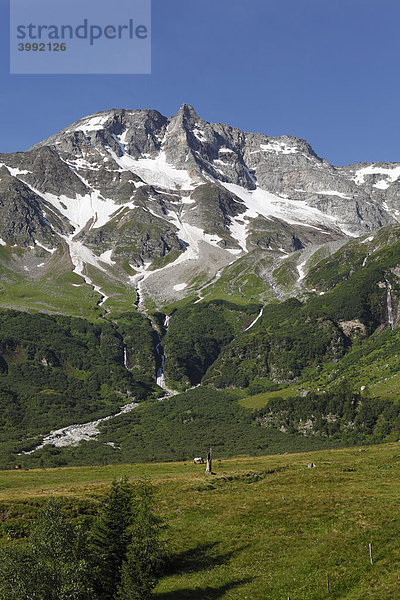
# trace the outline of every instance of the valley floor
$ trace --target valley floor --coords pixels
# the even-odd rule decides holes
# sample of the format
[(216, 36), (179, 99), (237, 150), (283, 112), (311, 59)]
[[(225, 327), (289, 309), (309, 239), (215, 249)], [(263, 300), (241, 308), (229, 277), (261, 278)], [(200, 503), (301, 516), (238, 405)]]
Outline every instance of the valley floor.
[[(168, 526), (169, 547), (172, 557), (168, 573), (160, 582), (154, 595), (155, 600), (244, 600), (285, 599), (318, 600), (327, 597), (326, 578), (329, 573), (330, 597), (342, 600), (392, 600), (397, 597), (400, 584), (400, 520), (398, 514), (400, 487), (400, 447), (397, 442), (383, 445), (252, 458), (242, 457), (213, 462), (213, 475), (205, 476), (204, 465), (195, 465), (191, 462), (140, 464), (19, 471), (5, 471), (0, 474), (0, 504), (2, 511), (2, 543), (7, 543), (5, 531), (14, 524), (32, 518), (37, 506), (53, 495), (62, 496), (74, 511), (83, 512), (94, 506), (111, 481), (125, 475), (130, 478), (149, 477), (155, 486), (160, 514)], [(370, 565), (369, 542), (372, 546), (374, 563)], [(306, 467), (313, 461), (315, 468)]]

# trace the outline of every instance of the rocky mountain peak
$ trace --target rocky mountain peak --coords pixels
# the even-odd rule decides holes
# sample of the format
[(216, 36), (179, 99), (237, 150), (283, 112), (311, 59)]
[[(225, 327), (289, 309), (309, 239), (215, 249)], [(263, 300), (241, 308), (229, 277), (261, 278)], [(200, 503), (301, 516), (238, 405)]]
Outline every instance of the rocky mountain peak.
[(178, 112), (176, 116), (180, 116), (182, 118), (196, 120), (200, 120), (193, 106), (186, 103), (183, 103), (180, 107)]
[[(162, 303), (188, 292), (201, 279), (209, 281), (234, 261), (255, 253), (262, 258), (261, 277), (269, 281), (271, 265), (275, 268), (290, 254), (298, 252), (299, 276), (296, 285), (302, 286), (302, 253), (366, 233), (397, 221), (400, 214), (400, 165), (395, 163), (359, 164), (336, 168), (318, 157), (307, 141), (291, 136), (274, 137), (259, 133), (247, 133), (227, 125), (210, 123), (201, 119), (190, 104), (182, 104), (177, 114), (169, 118), (154, 110), (110, 109), (83, 118), (25, 152), (0, 155), (0, 200), (13, 210), (3, 214), (20, 216), (0, 219), (0, 238), (6, 243), (20, 243), (22, 248), (35, 247), (35, 241), (55, 237), (68, 254), (73, 270), (88, 283), (91, 271), (106, 273), (129, 286), (141, 285), (141, 291)], [(23, 228), (29, 219), (36, 219), (33, 234)], [(16, 235), (18, 227), (25, 235)]]

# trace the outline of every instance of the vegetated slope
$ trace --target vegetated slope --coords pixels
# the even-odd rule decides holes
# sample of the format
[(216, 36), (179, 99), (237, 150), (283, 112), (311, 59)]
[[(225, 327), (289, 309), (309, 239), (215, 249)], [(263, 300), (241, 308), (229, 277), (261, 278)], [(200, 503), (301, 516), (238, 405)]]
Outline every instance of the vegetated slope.
[(253, 321), (259, 310), (258, 305), (251, 304), (240, 306), (220, 300), (216, 300), (206, 303), (186, 305), (172, 313), (167, 333), (163, 341), (167, 361), (165, 367), (166, 377), (175, 389), (183, 389), (200, 383), (209, 366), (217, 359), (223, 347), (232, 340), (234, 336)]
[[(397, 328), (398, 266), (398, 226), (381, 230), (365, 239), (355, 240), (344, 246), (331, 258), (324, 259), (310, 270), (306, 284), (325, 293), (309, 292), (308, 302), (295, 299), (267, 305), (237, 305), (221, 300), (206, 301), (171, 307), (167, 330), (163, 313), (153, 314), (153, 323), (164, 334), (165, 374), (170, 387), (180, 391), (201, 384), (202, 388), (159, 402), (155, 400), (155, 372), (159, 337), (146, 317), (137, 312), (92, 323), (79, 319), (5, 312), (2, 316), (1, 379), (5, 409), (3, 418), (7, 439), (2, 450), (2, 464), (49, 465), (189, 458), (204, 437), (220, 446), (222, 454), (269, 452), (358, 442), (375, 442), (396, 439), (399, 434), (398, 401), (400, 334)], [(100, 426), (101, 435), (93, 441), (69, 448), (47, 446), (19, 459), (15, 452), (34, 449), (49, 430), (109, 414), (133, 397), (148, 400), (141, 408)], [(252, 406), (261, 408), (263, 396), (266, 407), (259, 413), (252, 413)], [(248, 410), (238, 406), (237, 401), (245, 396)], [(250, 394), (263, 393), (252, 404)], [(218, 388), (236, 390), (226, 396)]]
[(50, 430), (75, 423), (80, 423), (117, 412), (120, 407), (134, 400), (141, 401), (156, 392), (154, 380), (156, 365), (154, 332), (146, 319), (137, 313), (121, 315), (118, 321), (106, 321), (94, 323), (80, 319), (40, 314), (30, 314), (12, 311), (0, 311), (0, 419), (2, 452), (19, 452), (34, 446), (37, 436), (47, 434)]
[(398, 402), (387, 399), (377, 401), (364, 392), (354, 392), (349, 385), (343, 383), (324, 393), (309, 393), (306, 398), (293, 395), (286, 399), (277, 397), (260, 410), (245, 408), (238, 404), (238, 391), (219, 391), (205, 387), (198, 387), (177, 396), (141, 403), (135, 410), (103, 423), (100, 428), (100, 434), (91, 440), (82, 442), (78, 445), (38, 447), (33, 453), (15, 456), (15, 445), (3, 444), (0, 458), (2, 467), (11, 467), (16, 463), (28, 468), (43, 466), (57, 466), (169, 460), (189, 460), (204, 453), (204, 448), (213, 447), (221, 458), (239, 454), (256, 455), (268, 453), (306, 451), (311, 449), (330, 448), (358, 443), (369, 444), (397, 440), (399, 436), (400, 406)]
[[(399, 585), (398, 563), (400, 559), (398, 506), (400, 471), (398, 443), (367, 447), (253, 458), (243, 457), (213, 462), (214, 476), (204, 476), (204, 465), (193, 465), (192, 461), (185, 463), (131, 464), (101, 467), (3, 472), (1, 478), (0, 503), (3, 517), (0, 527), (2, 544), (22, 544), (39, 507), (53, 494), (63, 498), (66, 514), (79, 522), (96, 514), (99, 502), (111, 482), (126, 474), (131, 480), (146, 476), (153, 482), (160, 516), (166, 520), (170, 559), (167, 570), (154, 593), (155, 600), (175, 598), (200, 600), (216, 598), (238, 600), (245, 598), (279, 600), (286, 597), (316, 600), (326, 596), (326, 573), (330, 579), (330, 597), (344, 600), (376, 599), (391, 600), (397, 597)], [(368, 543), (372, 543), (373, 565), (370, 564)], [(308, 469), (307, 463), (316, 463), (316, 468)], [(218, 449), (214, 450), (214, 458), (219, 459)]]
[[(390, 329), (384, 338), (392, 347), (387, 356), (395, 349), (397, 336), (396, 326), (398, 310), (400, 251), (399, 228), (385, 228), (368, 238), (349, 243), (331, 257), (324, 260), (311, 269), (306, 280), (308, 287), (320, 291), (320, 296), (311, 291), (307, 302), (292, 299), (281, 303), (264, 306), (262, 314), (250, 329), (237, 332), (233, 340), (224, 345), (217, 359), (207, 370), (201, 383), (221, 388), (233, 386), (244, 388), (258, 380), (264, 381), (268, 388), (269, 383), (289, 384), (302, 376), (306, 377), (312, 373), (317, 379), (320, 371), (336, 365), (332, 371), (342, 374), (341, 365), (352, 365), (354, 378), (357, 372), (356, 356), (369, 354), (382, 344), (381, 336), (385, 328)], [(179, 319), (179, 309), (170, 320)], [(186, 327), (186, 335), (190, 336), (190, 328)], [(168, 350), (168, 336), (164, 344)], [(171, 328), (170, 336), (175, 331)]]
[(239, 454), (251, 454), (256, 455), (286, 451), (294, 451), (332, 447), (337, 446), (340, 441), (332, 441), (322, 436), (309, 439), (301, 435), (286, 435), (274, 427), (264, 427), (252, 410), (241, 407), (238, 403), (236, 394), (204, 388), (197, 388), (180, 395), (158, 401), (141, 403), (136, 409), (127, 414), (113, 419), (102, 425), (100, 435), (91, 441), (68, 447), (52, 447), (47, 445), (31, 454), (17, 457), (10, 454), (2, 456), (2, 466), (12, 466), (14, 461), (26, 468), (33, 468), (44, 465), (49, 466), (57, 466), (171, 460), (192, 460), (193, 456), (201, 455), (205, 448), (212, 446), (222, 458)]

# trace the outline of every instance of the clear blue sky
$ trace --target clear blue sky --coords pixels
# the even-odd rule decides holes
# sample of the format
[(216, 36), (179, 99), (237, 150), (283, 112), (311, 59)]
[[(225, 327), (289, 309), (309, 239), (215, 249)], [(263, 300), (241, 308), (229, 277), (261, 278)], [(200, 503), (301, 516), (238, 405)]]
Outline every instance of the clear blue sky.
[(227, 122), (244, 130), (262, 132), (272, 135), (292, 134), (307, 139), (319, 155), (338, 165), (356, 161), (400, 161), (400, 1), (394, 0), (153, 0), (153, 46), (152, 75), (112, 76), (39, 76), (9, 75), (8, 0), (0, 0), (0, 152), (23, 150), (85, 115), (109, 108), (154, 108), (168, 116), (176, 113), (181, 103), (191, 103), (202, 118), (215, 122)]

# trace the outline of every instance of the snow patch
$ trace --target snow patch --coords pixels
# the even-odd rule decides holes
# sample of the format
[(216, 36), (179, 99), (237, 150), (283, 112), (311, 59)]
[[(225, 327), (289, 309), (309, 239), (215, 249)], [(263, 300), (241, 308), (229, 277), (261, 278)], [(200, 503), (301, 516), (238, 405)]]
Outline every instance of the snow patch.
[[(71, 259), (75, 267), (73, 271), (85, 279), (86, 276), (83, 274), (84, 264), (90, 264), (95, 267), (104, 272), (106, 270), (100, 265), (99, 260), (100, 260), (90, 249), (85, 246), (79, 241), (73, 240), (71, 236), (69, 237), (63, 236), (69, 247)], [(87, 281), (92, 284), (91, 280)]]
[(5, 241), (4, 240), (0, 238), (0, 244), (1, 246), (5, 246), (7, 245)]
[(101, 165), (94, 165), (86, 160), (82, 158), (78, 158), (78, 159), (66, 161), (69, 166), (74, 170), (77, 169), (81, 169), (92, 170), (96, 171), (101, 169)]
[(38, 246), (42, 248), (46, 251), (52, 254), (58, 249), (56, 248), (50, 249), (45, 246), (40, 242), (38, 240), (34, 240), (36, 246)]
[(92, 117), (83, 121), (79, 124), (72, 130), (76, 131), (81, 131), (85, 133), (104, 129), (104, 125), (109, 119), (109, 115), (105, 115), (107, 116), (102, 116)]
[(193, 133), (198, 140), (204, 143), (205, 142), (207, 142), (207, 139), (205, 135), (204, 131), (197, 127), (196, 126), (193, 130)]
[(385, 190), (389, 187), (390, 183), (386, 180), (382, 179), (375, 184), (374, 185), (375, 188)]
[(110, 265), (113, 265), (117, 263), (111, 259), (112, 251), (113, 250), (107, 250), (100, 255), (99, 258), (100, 261)]
[(180, 291), (186, 288), (188, 284), (184, 283), (179, 284), (175, 285), (174, 284), (173, 289), (176, 291)]
[[(241, 249), (245, 252), (247, 252), (247, 247), (246, 243), (248, 223), (244, 222), (243, 217), (244, 215), (241, 215), (237, 217), (231, 217), (231, 222), (229, 228), (231, 235), (237, 242)], [(246, 214), (250, 213), (250, 211), (246, 211), (245, 215)]]
[(135, 275), (131, 275), (129, 278), (131, 284), (134, 285), (137, 281), (139, 279), (143, 279), (143, 275), (148, 276), (153, 272), (148, 270), (151, 264), (151, 262), (147, 262), (140, 266), (135, 266), (131, 264), (128, 265), (135, 271), (136, 271)]
[(307, 260), (305, 260), (297, 266), (297, 268), (299, 275), (298, 282), (302, 281), (304, 279), (305, 275), (305, 270), (304, 268), (307, 262)]
[(340, 228), (341, 230), (346, 236), (355, 238), (358, 237), (359, 237), (359, 233), (355, 232), (354, 231), (349, 229), (345, 226), (344, 225), (340, 225)]
[(220, 153), (233, 153), (235, 152), (231, 149), (226, 147), (222, 147), (217, 151)]
[(260, 149), (265, 152), (272, 152), (284, 154), (293, 154), (299, 152), (298, 148), (290, 145), (285, 142), (276, 140), (272, 140), (266, 144), (260, 144)]
[(11, 176), (15, 177), (18, 175), (23, 175), (28, 174), (33, 172), (26, 170), (21, 170), (17, 168), (14, 168), (10, 167), (4, 163), (0, 163), (0, 168), (3, 166), (5, 166), (8, 170), (10, 172)]
[(160, 186), (161, 188), (172, 189), (181, 189), (186, 190), (193, 189), (192, 182), (188, 171), (178, 169), (167, 162), (165, 153), (162, 150), (156, 158), (145, 158), (135, 159), (125, 152), (122, 157), (118, 157), (110, 147), (106, 147), (107, 150), (118, 165), (125, 170), (129, 170), (139, 176), (145, 182), (150, 185)]
[(220, 159), (214, 159), (213, 163), (215, 164), (215, 163), (219, 164), (223, 166), (231, 166), (231, 164), (226, 162), (227, 161), (224, 161)]
[[(98, 228), (104, 226), (110, 219), (113, 214), (126, 206), (131, 208), (131, 202), (124, 205), (115, 204), (114, 200), (108, 199), (104, 199), (98, 190), (91, 190), (87, 195), (81, 195), (77, 194), (74, 198), (63, 195), (59, 196), (49, 193), (42, 193), (33, 187), (29, 186), (36, 194), (56, 208), (63, 216), (67, 218), (75, 230), (75, 234), (82, 230), (86, 226), (89, 221), (92, 221), (91, 228)], [(86, 181), (81, 177), (79, 178), (89, 187)]]
[(125, 148), (126, 140), (128, 132), (128, 129), (125, 129), (123, 133), (118, 136), (116, 136), (118, 140), (118, 142), (122, 148), (125, 153)]
[(189, 197), (191, 196), (185, 196), (184, 198), (183, 196), (181, 200), (182, 204), (191, 204), (195, 203), (195, 200), (191, 198)]
[(374, 165), (371, 165), (358, 170), (357, 170), (353, 178), (354, 182), (358, 185), (362, 185), (364, 181), (366, 175), (373, 175), (378, 174), (386, 176), (386, 180), (382, 179), (373, 186), (379, 189), (387, 189), (391, 183), (395, 182), (400, 176), (400, 166), (393, 167), (389, 168), (382, 167), (378, 167)]
[[(255, 216), (260, 215), (268, 219), (274, 218), (281, 219), (291, 224), (313, 227), (312, 223), (319, 225), (325, 225), (329, 227), (335, 226), (336, 222), (335, 218), (323, 213), (316, 208), (310, 207), (304, 200), (292, 200), (284, 199), (258, 187), (256, 190), (248, 190), (236, 184), (231, 184), (220, 181), (219, 183), (229, 191), (241, 199), (245, 204), (248, 210), (245, 214), (237, 218), (242, 218), (246, 216), (254, 218)], [(244, 236), (243, 228), (240, 235)]]
[(93, 282), (84, 271), (85, 269), (85, 264), (90, 264), (100, 270), (106, 272), (99, 262), (100, 258), (95, 255), (92, 251), (80, 242), (73, 239), (73, 236), (62, 236), (69, 246), (70, 257), (74, 267), (73, 272), (74, 272), (84, 279), (85, 283), (92, 286), (95, 292), (96, 292), (101, 296), (101, 300), (98, 306), (102, 306), (108, 298), (102, 291), (100, 287), (93, 283)]
[(320, 190), (322, 191), (312, 192), (310, 193), (315, 193), (321, 195), (329, 195), (341, 197), (341, 198), (349, 200), (352, 198), (340, 192), (332, 190)]

